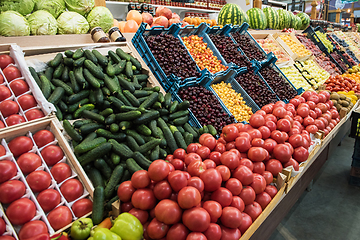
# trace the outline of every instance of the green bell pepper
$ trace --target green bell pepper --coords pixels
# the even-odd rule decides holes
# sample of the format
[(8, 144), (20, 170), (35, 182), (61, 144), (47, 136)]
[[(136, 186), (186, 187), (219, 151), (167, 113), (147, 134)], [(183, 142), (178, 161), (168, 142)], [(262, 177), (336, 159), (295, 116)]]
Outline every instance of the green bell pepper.
[(94, 238), (91, 240), (122, 240), (120, 236), (119, 236), (115, 233), (106, 228), (98, 228), (100, 229), (96, 229), (94, 234), (92, 238)]
[(113, 227), (110, 230), (115, 233), (123, 239), (121, 240), (141, 240), (143, 237), (143, 227), (140, 221), (134, 216), (128, 213), (122, 213), (115, 219)]
[(93, 223), (91, 218), (81, 218), (77, 220), (72, 224), (71, 229), (70, 235), (72, 239), (77, 240), (84, 240), (88, 238), (90, 234), (91, 228), (93, 227)]

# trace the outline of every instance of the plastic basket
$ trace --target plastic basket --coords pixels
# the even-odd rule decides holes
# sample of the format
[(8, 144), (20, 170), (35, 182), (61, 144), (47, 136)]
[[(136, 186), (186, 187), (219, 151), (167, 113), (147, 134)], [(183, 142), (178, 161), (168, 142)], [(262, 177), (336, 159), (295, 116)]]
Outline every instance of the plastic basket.
[[(233, 36), (234, 33), (239, 33), (246, 36), (250, 39), (250, 44), (258, 49), (262, 54), (263, 59), (266, 59), (266, 53), (253, 37), (247, 30), (249, 28), (249, 24), (245, 22), (240, 26), (239, 25), (231, 26), (230, 24), (230, 26), (227, 30), (231, 37), (234, 42), (237, 42)], [(243, 49), (242, 52), (244, 52)], [(242, 50), (241, 46), (240, 47)], [(247, 57), (250, 59), (248, 56)], [(256, 60), (258, 59), (253, 59)], [(252, 58), (251, 60), (253, 60)]]
[[(176, 37), (180, 27), (176, 24), (171, 25), (168, 29), (161, 26), (152, 27), (151, 29), (146, 29), (146, 24), (142, 23), (132, 39), (132, 42), (135, 48), (138, 52), (164, 89), (167, 92), (171, 86), (174, 82), (179, 81), (180, 78), (176, 77), (175, 75), (171, 74), (167, 76), (155, 58), (147, 44), (145, 40), (144, 36), (165, 34), (169, 34)], [(205, 73), (206, 75), (207, 70), (205, 68), (202, 72), (196, 64), (197, 71), (201, 73), (202, 77)], [(190, 81), (196, 79), (195, 77), (191, 77), (184, 80)], [(188, 51), (189, 56), (192, 58)], [(174, 75), (171, 77), (169, 76)]]

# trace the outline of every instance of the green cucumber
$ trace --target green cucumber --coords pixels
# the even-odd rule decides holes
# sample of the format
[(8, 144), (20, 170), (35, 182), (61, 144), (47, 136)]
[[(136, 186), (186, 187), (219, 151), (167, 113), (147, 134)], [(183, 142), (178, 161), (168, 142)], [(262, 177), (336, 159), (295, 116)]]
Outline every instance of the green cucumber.
[(108, 201), (105, 205), (105, 209), (109, 211), (113, 210), (112, 209), (112, 204), (118, 200), (119, 200), (119, 198), (117, 195), (115, 196)]
[(203, 126), (202, 130), (203, 128), (203, 133), (209, 133), (209, 130), (207, 126)]
[(118, 155), (114, 153), (111, 153), (111, 154), (110, 158), (112, 162), (114, 165), (118, 165), (120, 162), (121, 161), (121, 157)]
[(133, 158), (128, 158), (126, 161), (126, 166), (130, 173), (132, 174), (136, 172), (136, 171), (143, 170), (136, 162)]
[(97, 106), (98, 105), (102, 105), (104, 101), (104, 96), (102, 91), (99, 87), (99, 89), (95, 89), (94, 92), (94, 94)]
[(142, 114), (142, 112), (139, 108), (131, 106), (129, 106), (123, 105), (125, 106), (121, 106), (120, 111), (123, 112), (136, 111), (140, 111)]
[(126, 106), (132, 106), (132, 105), (128, 99), (126, 98), (122, 92), (117, 92), (116, 95), (116, 97), (122, 101)]
[(135, 151), (132, 157), (133, 157), (133, 158), (138, 164), (140, 166), (144, 169), (147, 170), (152, 162), (143, 155), (142, 153)]
[(64, 95), (65, 91), (62, 87), (57, 87), (50, 96), (47, 100), (51, 103), (56, 105), (61, 99)]
[[(127, 169), (124, 171), (124, 173), (120, 181), (120, 183), (121, 183), (125, 181), (131, 180), (131, 175), (129, 170)], [(125, 161), (125, 166), (127, 167), (127, 165)]]
[(63, 126), (65, 130), (71, 138), (77, 142), (78, 142), (82, 141), (82, 137), (75, 129), (70, 123), (69, 121), (65, 119), (63, 122)]
[(113, 171), (112, 170), (109, 166), (105, 161), (104, 159), (100, 158), (99, 158), (95, 160), (94, 163), (95, 168), (97, 168), (105, 178), (105, 179), (109, 179), (111, 176)]
[(138, 100), (130, 91), (126, 90), (124, 90), (123, 93), (124, 95), (133, 106), (138, 107), (140, 106), (140, 104)]
[(147, 136), (151, 136), (152, 130), (151, 132), (150, 127), (149, 129), (146, 125), (142, 124), (143, 125), (140, 125), (136, 127), (136, 131), (141, 134)]
[(108, 99), (112, 105), (113, 104), (119, 111), (123, 105), (125, 105), (121, 100), (113, 96), (109, 96)]
[(65, 66), (63, 64), (59, 64), (55, 69), (53, 74), (53, 78), (57, 78), (56, 79), (60, 78), (64, 70)]
[(74, 122), (73, 123), (74, 128), (79, 128), (84, 125), (90, 123), (94, 122), (90, 119), (80, 119), (82, 120), (77, 120)]
[(73, 71), (70, 71), (69, 74), (70, 81), (72, 90), (73, 90), (73, 93), (78, 93), (80, 91), (80, 87), (77, 80), (76, 79), (75, 75)]
[(109, 139), (109, 141), (107, 142), (111, 143), (112, 147), (112, 150), (114, 153), (126, 158), (128, 158), (132, 157), (133, 153), (133, 152), (126, 144), (117, 142), (115, 139)]
[(130, 112), (125, 112), (116, 114), (116, 120), (120, 121), (124, 121), (124, 120), (128, 121), (140, 118), (141, 114), (142, 115), (140, 111), (128, 111)]
[(104, 109), (101, 113), (100, 111), (100, 115), (104, 116), (105, 117), (110, 116), (108, 115), (113, 114), (113, 109), (109, 108)]
[(84, 63), (86, 59), (85, 57), (82, 57), (78, 59), (73, 62), (73, 66), (76, 67), (81, 67)]
[(103, 143), (91, 150), (87, 152), (83, 155), (78, 158), (78, 160), (82, 166), (84, 166), (101, 157), (110, 152), (111, 148), (112, 148), (112, 144), (108, 142), (104, 143)]
[(66, 57), (67, 56), (69, 58), (71, 58), (73, 56), (74, 52), (70, 50), (66, 50), (64, 53)]
[(162, 108), (162, 104), (161, 103), (157, 101), (157, 102), (154, 103), (152, 107), (152, 109), (156, 109), (157, 110)]
[(74, 112), (80, 107), (83, 105), (88, 103), (89, 101), (89, 99), (87, 98), (85, 98), (73, 104), (69, 105), (68, 106), (68, 113), (70, 114)]
[(68, 106), (61, 100), (60, 100), (57, 105), (62, 112), (67, 112), (68, 110)]
[(85, 153), (95, 148), (104, 143), (106, 143), (106, 138), (102, 137), (98, 137), (92, 140), (89, 140), (81, 142), (81, 143), (74, 148), (74, 152), (78, 154)]
[(187, 110), (190, 106), (190, 102), (186, 100), (184, 101), (179, 104), (177, 108), (179, 111), (182, 110)]
[(156, 137), (156, 138), (160, 137), (160, 134), (157, 128), (157, 122), (156, 120), (152, 120), (148, 125), (148, 126), (151, 131), (152, 136)]
[(106, 87), (102, 87), (102, 91), (104, 95), (108, 96), (112, 95), (111, 94), (110, 90)]
[(128, 135), (127, 134), (126, 139), (127, 145), (132, 149), (130, 150), (137, 151), (138, 151), (139, 147), (138, 143), (136, 141), (132, 136)]
[(91, 133), (96, 131), (96, 130), (100, 128), (104, 128), (105, 126), (101, 124), (97, 123), (90, 123), (86, 124), (80, 127), (79, 131), (82, 136), (86, 136)]
[(74, 75), (76, 80), (81, 87), (82, 89), (83, 87), (86, 83), (85, 76), (84, 78), (83, 71), (83, 67), (77, 67), (79, 68), (75, 68), (74, 71)]
[(180, 117), (173, 120), (174, 125), (178, 125), (181, 126), (188, 122), (189, 118), (188, 116), (182, 116), (184, 117)]
[(90, 111), (94, 109), (95, 107), (95, 105), (93, 104), (86, 104), (84, 105), (83, 105), (75, 111), (73, 115), (75, 119), (76, 118), (80, 118), (81, 115), (82, 117), (82, 113), (84, 110), (88, 110)]
[(120, 63), (121, 61), (121, 59), (114, 51), (110, 50), (109, 49), (108, 54), (112, 60), (116, 63)]
[(185, 132), (184, 137), (184, 138), (186, 145), (188, 145), (192, 143), (193, 143), (193, 135), (191, 133)]
[(74, 58), (75, 60), (80, 58), (83, 57), (84, 53), (85, 52), (81, 49), (77, 49), (72, 56), (73, 60)]
[(135, 77), (136, 75), (136, 78), (137, 78), (139, 82), (146, 82), (149, 76), (146, 74), (138, 74), (133, 76)]
[(40, 75), (41, 85), (41, 90), (45, 98), (48, 99), (50, 97), (51, 93), (50, 81), (49, 80), (44, 74), (42, 74)]
[(121, 48), (117, 48), (116, 50), (116, 54), (122, 59), (127, 60), (125, 61), (129, 61), (131, 60), (130, 55), (124, 52)]
[(141, 64), (137, 59), (133, 57), (129, 54), (131, 63), (135, 66), (137, 70), (141, 70), (142, 68)]
[(99, 123), (104, 123), (105, 119), (104, 116), (101, 115), (88, 110), (84, 110), (81, 112), (81, 116), (88, 119), (91, 119)]
[(118, 74), (122, 73), (125, 68), (126, 64), (126, 60), (121, 60), (120, 62), (114, 65), (113, 66), (115, 70), (115, 75), (120, 75)]
[(183, 126), (184, 130), (192, 134), (195, 139), (199, 137), (199, 134), (191, 127), (189, 123), (185, 123)]
[(33, 67), (29, 67), (29, 70), (32, 76), (39, 87), (41, 87), (41, 81), (38, 74), (37, 73)]
[(145, 141), (141, 135), (136, 132), (136, 131), (128, 129), (128, 130), (125, 131), (126, 135), (132, 136), (137, 142), (140, 146), (141, 145), (145, 144)]
[(136, 98), (146, 97), (150, 95), (152, 93), (151, 91), (139, 90), (135, 90), (133, 94)]
[(143, 90), (153, 91), (156, 92), (160, 92), (160, 87), (158, 86), (154, 86), (156, 87), (144, 87)]
[(159, 159), (160, 146), (158, 145), (151, 151), (151, 155), (150, 153), (149, 157), (151, 161), (155, 161), (155, 160)]
[(142, 107), (146, 109), (151, 107), (157, 100), (158, 96), (158, 93), (157, 92), (153, 92), (143, 103), (141, 103), (140, 107)]
[(66, 95), (70, 95), (74, 94), (74, 92), (72, 88), (68, 85), (62, 81), (58, 79), (52, 79), (52, 83), (57, 87), (59, 87), (63, 88), (66, 94)]
[(90, 60), (94, 63), (96, 64), (98, 63), (98, 59), (96, 57), (90, 50), (86, 49), (84, 52), (85, 57)]
[(145, 101), (147, 101), (145, 100), (149, 97), (147, 96), (139, 98), (138, 99), (139, 103), (141, 104)]
[(93, 88), (99, 88), (101, 87), (100, 83), (95, 77), (88, 69), (84, 68), (83, 71), (84, 76), (85, 78), (90, 84)]
[(109, 128), (111, 133), (115, 133), (119, 131), (119, 125), (115, 123), (112, 123)]
[(65, 57), (64, 60), (64, 64), (69, 67), (73, 67), (74, 61), (74, 59), (73, 58)]
[(104, 212), (105, 194), (104, 187), (100, 186), (96, 186), (98, 187), (95, 187), (93, 195), (93, 202), (92, 215), (92, 221), (94, 225), (100, 224), (104, 217)]
[(181, 110), (179, 111), (178, 111), (169, 115), (169, 120), (171, 120), (181, 117), (188, 116), (189, 112), (188, 110)]
[(54, 59), (49, 62), (49, 66), (55, 68), (59, 66), (63, 58), (63, 57), (62, 53), (58, 53), (54, 58)]
[(118, 77), (119, 83), (121, 87), (128, 90), (132, 93), (136, 92), (135, 91), (135, 88), (133, 84), (132, 83), (128, 81), (124, 78), (119, 75)]
[[(89, 142), (95, 139), (96, 137), (97, 139), (97, 135), (96, 132), (92, 132), (90, 133), (86, 136), (86, 138), (80, 143), (84, 143)], [(84, 121), (88, 121), (86, 120), (81, 120)], [(86, 122), (85, 124), (87, 124)]]
[(96, 100), (95, 93), (93, 90), (90, 90), (89, 99), (90, 103), (95, 104), (96, 104)]
[(84, 99), (88, 97), (90, 93), (90, 90), (83, 90), (79, 92), (70, 96), (69, 97), (67, 101), (68, 104), (73, 104), (80, 101), (80, 100)]
[(112, 78), (107, 75), (105, 75), (104, 83), (105, 85), (110, 91), (112, 93), (120, 92), (120, 88), (118, 84), (114, 79), (115, 78)]
[(117, 133), (115, 134), (110, 132), (110, 131), (103, 129), (99, 129), (95, 132), (97, 132), (98, 136), (100, 136), (104, 137), (108, 139), (116, 139), (114, 140), (119, 141), (121, 142), (125, 140), (126, 136), (126, 134), (122, 133)]
[(56, 112), (55, 113), (55, 114), (59, 121), (62, 121), (63, 119), (63, 114), (59, 107), (55, 105)]
[(69, 67), (65, 66), (64, 70), (61, 76), (62, 81), (64, 82), (68, 82), (69, 80), (69, 70), (70, 72)]
[(146, 143), (140, 146), (138, 150), (140, 153), (144, 154), (149, 151), (153, 149), (153, 148), (157, 146), (161, 143), (161, 139), (152, 139), (154, 140), (149, 141)]
[(159, 92), (158, 97), (158, 102), (163, 103), (165, 102), (165, 98), (162, 92)]
[(112, 64), (108, 64), (106, 68), (106, 74), (111, 77), (115, 76), (116, 71), (115, 70), (115, 69)]
[(132, 78), (134, 74), (133, 73), (132, 67), (132, 63), (128, 61), (126, 64), (125, 71), (126, 74), (128, 78)]
[(136, 90), (140, 90), (142, 87), (139, 83), (136, 77), (134, 75), (132, 79), (133, 81), (132, 82)]
[[(155, 120), (159, 118), (160, 117), (160, 113), (157, 111), (150, 111), (152, 112), (145, 113), (143, 114), (139, 117), (135, 119), (133, 123), (136, 125), (146, 124), (147, 123), (153, 120)], [(125, 118), (124, 120), (126, 120)]]
[(159, 111), (160, 115), (160, 116), (164, 116), (169, 114), (169, 111), (167, 109), (163, 108), (161, 109), (156, 110)]
[(119, 124), (119, 126), (120, 130), (124, 131), (130, 128), (131, 128), (132, 124), (130, 121), (121, 121)]
[(102, 80), (104, 80), (105, 76), (105, 75), (102, 70), (101, 68), (96, 65), (91, 61), (89, 60), (85, 60), (84, 65), (86, 68), (87, 69), (90, 71), (93, 76)]
[(44, 73), (48, 80), (51, 81), (54, 70), (54, 68), (50, 67), (48, 67), (45, 71)]
[(177, 111), (177, 107), (179, 103), (176, 99), (171, 105), (169, 109), (170, 114), (173, 113), (175, 113)]
[(104, 67), (105, 65), (106, 67), (108, 63), (108, 59), (97, 50), (95, 49), (93, 49), (92, 52), (97, 59), (99, 64)]
[(182, 148), (186, 150), (187, 146), (187, 145), (183, 136), (180, 131), (175, 131), (174, 136), (175, 139), (177, 144), (180, 148)]
[(159, 159), (165, 159), (167, 155), (167, 151), (165, 149), (161, 148), (159, 150)]
[(116, 118), (116, 115), (115, 114), (111, 114), (105, 118), (105, 123), (106, 125), (110, 125), (115, 122)]
[(171, 105), (171, 92), (170, 94), (169, 92), (165, 94), (164, 98), (165, 102), (164, 100), (165, 108), (168, 109), (169, 109)]
[(178, 147), (175, 139), (170, 129), (162, 118), (158, 118), (157, 122), (159, 127), (160, 127), (163, 132), (165, 138), (167, 142), (167, 144), (171, 152), (174, 152)]
[(99, 186), (104, 187), (105, 187), (104, 181), (102, 176), (100, 172), (100, 171), (95, 168), (91, 167), (90, 169), (85, 172), (91, 181), (94, 187), (95, 188)]

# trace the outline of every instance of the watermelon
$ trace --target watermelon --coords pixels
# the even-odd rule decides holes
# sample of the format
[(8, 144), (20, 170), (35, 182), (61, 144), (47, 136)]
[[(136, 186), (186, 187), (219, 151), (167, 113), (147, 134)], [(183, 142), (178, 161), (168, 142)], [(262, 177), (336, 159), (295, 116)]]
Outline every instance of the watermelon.
[(295, 16), (291, 11), (288, 11), (288, 13), (290, 16), (291, 21), (290, 22), (290, 26), (288, 27), (292, 28), (295, 28), (296, 21)]
[(266, 16), (268, 25), (267, 24), (267, 28), (274, 29), (278, 29), (279, 23), (279, 16), (277, 12), (274, 8), (268, 7), (266, 8), (264, 8), (263, 11)]
[(297, 16), (301, 19), (302, 23), (302, 26), (300, 28), (301, 30), (305, 30), (309, 25), (310, 23), (310, 19), (309, 15), (303, 12), (301, 12), (296, 15)]
[(282, 9), (278, 9), (277, 12), (279, 16), (279, 29), (281, 30), (285, 28), (289, 28), (288, 27), (290, 24), (290, 20), (291, 22), (290, 16), (286, 10)]
[(302, 23), (301, 18), (296, 15), (295, 16), (295, 25), (294, 26), (295, 30), (300, 30), (302, 25)]
[(264, 13), (261, 9), (257, 8), (251, 8), (245, 13), (247, 14), (249, 18), (249, 22), (250, 28), (255, 29), (259, 29), (264, 30), (267, 26), (267, 19)]
[(230, 3), (223, 6), (218, 15), (218, 24), (225, 26), (226, 24), (241, 25), (248, 20), (246, 13), (236, 4), (235, 4)]

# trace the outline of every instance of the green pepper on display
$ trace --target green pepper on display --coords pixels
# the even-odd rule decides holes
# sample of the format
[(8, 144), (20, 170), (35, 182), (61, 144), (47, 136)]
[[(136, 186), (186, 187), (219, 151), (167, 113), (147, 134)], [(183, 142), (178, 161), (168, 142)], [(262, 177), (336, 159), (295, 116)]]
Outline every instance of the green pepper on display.
[(88, 238), (90, 234), (91, 228), (93, 227), (93, 223), (91, 218), (81, 218), (77, 220), (72, 224), (71, 229), (70, 235), (72, 239), (77, 240), (83, 240)]
[[(143, 238), (143, 227), (140, 221), (134, 216), (128, 213), (122, 213), (115, 219), (113, 227), (110, 230), (120, 236), (122, 240), (139, 240)], [(95, 239), (93, 240), (97, 240), (99, 239)]]
[(122, 240), (120, 236), (119, 236), (115, 233), (106, 228), (98, 228), (97, 230), (96, 228), (94, 235), (90, 238), (87, 240), (91, 239), (89, 240)]

